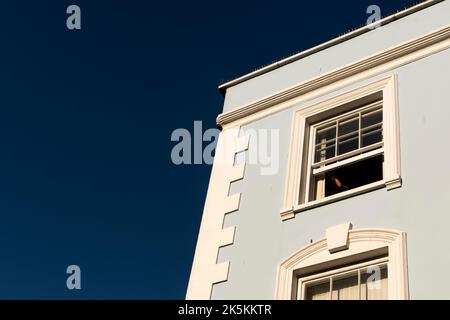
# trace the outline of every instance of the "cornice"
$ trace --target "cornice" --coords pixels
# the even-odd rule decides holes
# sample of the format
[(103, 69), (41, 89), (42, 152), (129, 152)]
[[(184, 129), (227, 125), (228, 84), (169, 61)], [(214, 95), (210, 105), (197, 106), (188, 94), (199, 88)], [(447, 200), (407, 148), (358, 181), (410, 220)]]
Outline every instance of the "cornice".
[[(335, 87), (338, 82), (359, 74), (373, 70), (366, 75), (371, 76), (387, 71), (423, 58), (446, 49), (450, 47), (450, 25), (444, 27), (422, 36), (406, 42), (366, 58), (306, 81), (282, 91), (236, 109), (231, 111), (220, 114), (217, 118), (217, 124), (222, 127), (234, 122), (253, 116), (248, 122), (259, 118), (258, 114), (269, 109), (274, 106), (292, 99), (331, 85)], [(379, 68), (388, 64), (387, 68)], [(261, 117), (267, 115), (267, 112), (260, 116)]]
[(231, 87), (271, 71), (288, 64), (306, 57), (356, 37), (360, 35), (373, 30), (374, 26), (383, 26), (417, 12), (444, 1), (445, 0), (427, 0), (416, 5), (386, 17), (381, 20), (354, 30), (341, 36), (337, 37), (319, 45), (304, 51), (298, 53), (258, 69), (253, 72), (244, 75), (224, 83), (219, 86), (219, 91), (223, 94), (225, 94), (226, 90)]

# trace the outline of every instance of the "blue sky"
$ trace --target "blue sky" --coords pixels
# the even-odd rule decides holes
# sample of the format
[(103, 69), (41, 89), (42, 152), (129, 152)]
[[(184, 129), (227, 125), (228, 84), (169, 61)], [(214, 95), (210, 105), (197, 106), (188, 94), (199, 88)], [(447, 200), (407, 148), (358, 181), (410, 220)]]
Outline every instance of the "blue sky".
[[(417, 1), (274, 1), (174, 1), (157, 3), (152, 1), (60, 1), (40, 0), (36, 1), (10, 1), (3, 3), (0, 13), (1, 64), (0, 81), (0, 299), (182, 299), (185, 295), (211, 168), (206, 165), (174, 166), (169, 155), (175, 143), (170, 140), (171, 132), (179, 127), (193, 131), (194, 120), (202, 120), (204, 129), (215, 127), (215, 118), (221, 111), (223, 98), (216, 88), (219, 83), (332, 38), (364, 24), (367, 18), (366, 8), (377, 3), (385, 16)], [(66, 27), (66, 9), (71, 3), (81, 7), (82, 30), (70, 32)], [(80, 265), (82, 290), (66, 289), (66, 267), (72, 264)]]

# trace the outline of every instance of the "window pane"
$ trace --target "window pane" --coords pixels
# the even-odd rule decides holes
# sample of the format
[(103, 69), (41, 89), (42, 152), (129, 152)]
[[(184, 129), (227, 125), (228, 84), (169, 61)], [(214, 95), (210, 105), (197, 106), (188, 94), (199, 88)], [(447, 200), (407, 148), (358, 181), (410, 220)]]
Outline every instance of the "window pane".
[(339, 122), (339, 136), (341, 137), (350, 133), (357, 133), (357, 132), (359, 129), (359, 119), (358, 115), (356, 115), (349, 119), (342, 121)]
[(339, 155), (344, 154), (351, 151), (359, 149), (359, 115), (357, 114), (350, 119), (345, 120), (339, 122), (338, 131), (339, 135), (338, 142), (338, 150), (337, 154)]
[(330, 127), (317, 130), (316, 137), (316, 145), (321, 144), (327, 141), (332, 140), (336, 138), (336, 126), (334, 125)]
[(311, 285), (306, 288), (305, 299), (308, 300), (329, 300), (329, 293), (330, 285), (329, 281), (318, 284)]
[(382, 126), (381, 124), (378, 126), (373, 127), (369, 130), (363, 131), (362, 136), (362, 147), (368, 146), (382, 141), (383, 137), (382, 136)]
[(380, 108), (380, 110), (362, 115), (362, 120), (361, 125), (362, 123), (362, 129), (366, 128), (373, 125), (382, 123), (382, 111)]
[(357, 272), (344, 278), (337, 279), (337, 280), (333, 279), (333, 283), (332, 300), (359, 300), (359, 295), (358, 276)]
[(359, 140), (358, 133), (354, 134), (350, 136), (345, 138), (345, 140), (339, 140), (338, 145), (338, 155), (341, 155), (350, 152), (359, 148)]
[(335, 157), (335, 146), (334, 142), (332, 143), (328, 143), (321, 146), (316, 147), (314, 162), (316, 163), (322, 161)]
[(361, 272), (361, 300), (388, 300), (388, 281), (387, 266), (383, 266), (379, 267), (375, 267), (369, 268)]
[(316, 144), (315, 151), (314, 162), (318, 162), (326, 160), (335, 157), (336, 126), (332, 126), (324, 129), (318, 130), (316, 134)]
[(382, 263), (377, 265), (356, 269), (349, 272), (336, 274), (306, 285), (303, 299), (310, 300), (326, 300), (330, 299), (335, 300), (384, 300), (388, 299), (388, 274), (387, 263)]

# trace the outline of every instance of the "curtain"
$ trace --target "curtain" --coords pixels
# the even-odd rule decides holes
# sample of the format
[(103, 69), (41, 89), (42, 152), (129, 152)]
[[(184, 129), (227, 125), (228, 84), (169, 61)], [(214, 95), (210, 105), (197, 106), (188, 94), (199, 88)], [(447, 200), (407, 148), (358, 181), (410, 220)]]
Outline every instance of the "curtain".
[[(361, 269), (346, 275), (344, 277), (340, 276), (329, 277), (321, 282), (310, 285), (306, 287), (305, 296), (305, 300), (327, 300), (331, 298), (331, 300), (388, 300), (388, 280), (387, 265), (382, 266), (377, 266), (367, 269)], [(330, 295), (330, 286), (332, 286), (332, 291)], [(359, 273), (360, 284), (358, 280), (358, 275)]]
[(329, 300), (329, 299), (330, 284), (328, 280), (327, 282), (310, 286), (306, 288), (306, 300)]
[(333, 280), (333, 285), (332, 300), (359, 300), (358, 274), (356, 273), (345, 278)]

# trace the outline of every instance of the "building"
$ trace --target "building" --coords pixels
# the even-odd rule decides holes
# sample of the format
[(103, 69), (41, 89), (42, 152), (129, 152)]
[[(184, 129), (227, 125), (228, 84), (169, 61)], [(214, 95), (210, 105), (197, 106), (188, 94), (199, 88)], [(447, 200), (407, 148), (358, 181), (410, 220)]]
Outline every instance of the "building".
[[(448, 282), (442, 272), (450, 268), (450, 228), (450, 170), (446, 166), (450, 133), (450, 1), (426, 1), (382, 20), (380, 28), (365, 27), (226, 83), (218, 88), (225, 94), (224, 109), (216, 120), (222, 129), (218, 144), (187, 293), (188, 299), (449, 299)], [(278, 164), (272, 172), (263, 172), (265, 163), (248, 161), (275, 131)]]

